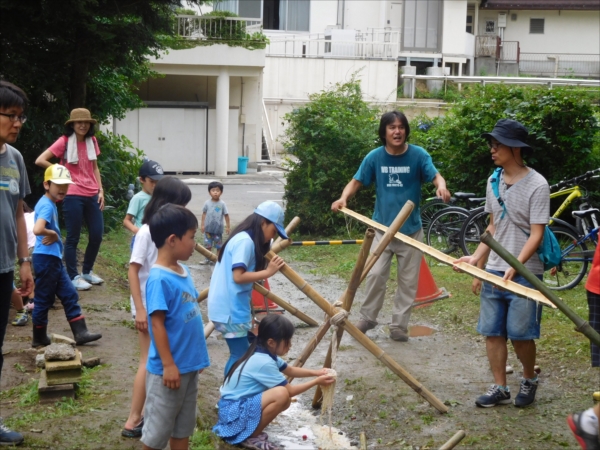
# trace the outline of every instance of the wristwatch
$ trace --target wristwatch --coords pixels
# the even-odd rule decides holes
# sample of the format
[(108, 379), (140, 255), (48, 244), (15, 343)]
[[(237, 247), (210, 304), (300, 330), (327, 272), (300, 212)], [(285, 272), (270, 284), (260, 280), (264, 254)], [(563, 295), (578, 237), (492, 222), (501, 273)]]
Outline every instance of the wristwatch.
[(32, 257), (25, 257), (23, 258), (19, 258), (18, 260), (18, 264), (21, 265), (26, 262), (32, 263)]

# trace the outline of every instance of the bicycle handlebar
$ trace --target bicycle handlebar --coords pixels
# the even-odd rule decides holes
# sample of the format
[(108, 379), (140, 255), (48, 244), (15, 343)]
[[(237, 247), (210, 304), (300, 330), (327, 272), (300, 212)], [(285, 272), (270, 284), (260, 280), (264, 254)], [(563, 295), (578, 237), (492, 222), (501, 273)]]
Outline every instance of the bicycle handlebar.
[(579, 183), (581, 181), (583, 181), (593, 177), (596, 173), (600, 173), (600, 168), (590, 171), (588, 171), (584, 174), (573, 178), (569, 180), (565, 180), (551, 186), (550, 185), (550, 190), (558, 189)]

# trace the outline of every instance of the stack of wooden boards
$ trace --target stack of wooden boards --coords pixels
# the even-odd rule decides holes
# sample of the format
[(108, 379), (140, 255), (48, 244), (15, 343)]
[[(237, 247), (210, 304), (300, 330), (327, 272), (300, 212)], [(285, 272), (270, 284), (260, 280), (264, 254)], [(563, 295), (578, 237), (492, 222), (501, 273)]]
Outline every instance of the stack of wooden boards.
[(36, 360), (36, 364), (40, 367), (44, 367), (41, 373), (38, 388), (40, 403), (52, 403), (60, 400), (64, 398), (75, 398), (75, 383), (81, 382), (82, 368), (82, 354), (75, 346), (75, 341), (67, 337), (59, 335), (51, 334), (51, 345), (44, 348), (44, 353), (38, 354)]

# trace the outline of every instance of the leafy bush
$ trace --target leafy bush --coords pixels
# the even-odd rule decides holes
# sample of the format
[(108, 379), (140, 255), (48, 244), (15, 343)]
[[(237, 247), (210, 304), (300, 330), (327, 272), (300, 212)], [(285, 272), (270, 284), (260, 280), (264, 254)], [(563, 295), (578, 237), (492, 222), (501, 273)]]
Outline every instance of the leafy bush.
[[(298, 160), (290, 162), (290, 172), (286, 175), (287, 183), (284, 196), (286, 203), (286, 221), (290, 221), (296, 215), (301, 218), (300, 233), (316, 233), (329, 236), (346, 230), (344, 215), (330, 211), (331, 203), (340, 197), (344, 187), (352, 178), (366, 154), (371, 150), (381, 145), (378, 138), (379, 112), (362, 100), (360, 82), (353, 77), (351, 81), (343, 84), (338, 83), (329, 90), (310, 96), (310, 102), (284, 117), (289, 124), (284, 139), (284, 148)], [(348, 206), (361, 214), (371, 215), (374, 205), (374, 189), (362, 188)]]
[(594, 115), (594, 107), (590, 99), (589, 92), (568, 88), (525, 87), (521, 86), (491, 85), (484, 87), (476, 85), (465, 90), (464, 99), (453, 105), (444, 117), (430, 119), (425, 116), (417, 117), (411, 124), (411, 142), (421, 145), (430, 152), (434, 162), (447, 181), (450, 191), (469, 191), (484, 195), (486, 182), (494, 167), (486, 141), (479, 135), (492, 130), (497, 120), (504, 118), (518, 120), (529, 129), (529, 143), (534, 149), (533, 155), (527, 158), (527, 163), (545, 177), (551, 185), (565, 178), (579, 175), (590, 169), (600, 167), (600, 140), (598, 120)]
[(132, 143), (126, 137), (109, 133), (96, 133), (101, 153), (98, 159), (98, 164), (101, 174), (106, 206), (104, 213), (105, 229), (112, 230), (121, 226), (129, 203), (127, 196), (129, 184), (134, 184), (143, 161), (143, 154), (141, 150), (134, 148)]

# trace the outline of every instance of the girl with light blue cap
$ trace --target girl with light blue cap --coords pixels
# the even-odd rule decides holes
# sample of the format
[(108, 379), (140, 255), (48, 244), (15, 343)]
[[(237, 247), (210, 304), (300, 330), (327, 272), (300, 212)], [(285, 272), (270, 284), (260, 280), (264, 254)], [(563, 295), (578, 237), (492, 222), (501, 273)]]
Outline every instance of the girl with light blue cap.
[(235, 228), (218, 253), (218, 260), (211, 279), (208, 300), (208, 317), (213, 323), (217, 331), (221, 332), (230, 350), (230, 356), (224, 371), (226, 375), (232, 366), (249, 348), (248, 331), (252, 329), (251, 296), (253, 283), (271, 277), (284, 265), (284, 261), (276, 255), (268, 264), (265, 255), (269, 252), (271, 240), (278, 234), (283, 239), (288, 239), (283, 226), (284, 210), (274, 201), (267, 201), (260, 204), (253, 213)]

